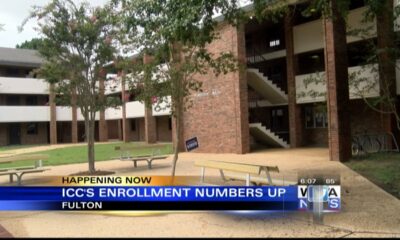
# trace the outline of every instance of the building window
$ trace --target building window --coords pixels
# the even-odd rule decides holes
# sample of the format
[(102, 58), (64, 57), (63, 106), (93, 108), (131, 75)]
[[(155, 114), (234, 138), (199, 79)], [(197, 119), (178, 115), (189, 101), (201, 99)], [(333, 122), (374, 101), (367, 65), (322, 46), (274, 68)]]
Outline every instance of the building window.
[(327, 128), (328, 126), (328, 122), (326, 108), (325, 108), (321, 106), (307, 106), (305, 109), (305, 122), (306, 128)]
[(136, 131), (136, 119), (132, 119), (131, 122), (131, 131)]
[(169, 121), (169, 130), (172, 130), (172, 119), (170, 116)]
[(274, 39), (276, 40), (271, 40), (269, 43), (269, 47), (276, 47), (280, 45), (280, 40), (278, 39)]
[(38, 105), (37, 96), (27, 96), (26, 99), (26, 105), (29, 106), (34, 106)]
[(38, 124), (36, 123), (28, 123), (27, 128), (27, 135), (37, 135), (38, 133)]
[(20, 97), (16, 95), (10, 95), (6, 97), (6, 105), (11, 106), (16, 106), (20, 105)]

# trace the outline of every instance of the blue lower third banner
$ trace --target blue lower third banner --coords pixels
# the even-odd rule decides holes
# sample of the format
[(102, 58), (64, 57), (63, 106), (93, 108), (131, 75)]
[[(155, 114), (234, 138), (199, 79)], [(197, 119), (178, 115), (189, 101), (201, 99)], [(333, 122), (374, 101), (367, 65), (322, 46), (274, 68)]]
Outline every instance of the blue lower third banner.
[(7, 211), (50, 210), (70, 210), (77, 211), (82, 210), (86, 211), (91, 210), (129, 210), (152, 211), (196, 211), (219, 210), (219, 211), (242, 210), (281, 211), (291, 211), (304, 210), (304, 199), (298, 196), (298, 186), (270, 187), (238, 187), (226, 186), (222, 187), (200, 186), (158, 186), (136, 187), (97, 186), (95, 187), (0, 187), (0, 211)]

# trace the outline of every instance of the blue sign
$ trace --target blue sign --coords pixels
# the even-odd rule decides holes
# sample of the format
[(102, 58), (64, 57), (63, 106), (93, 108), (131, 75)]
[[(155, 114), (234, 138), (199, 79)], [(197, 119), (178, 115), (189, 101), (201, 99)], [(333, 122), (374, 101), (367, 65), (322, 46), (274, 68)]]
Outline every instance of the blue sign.
[(186, 141), (186, 147), (187, 151), (191, 151), (199, 147), (199, 146), (198, 142), (197, 137), (193, 137), (195, 138), (192, 138)]

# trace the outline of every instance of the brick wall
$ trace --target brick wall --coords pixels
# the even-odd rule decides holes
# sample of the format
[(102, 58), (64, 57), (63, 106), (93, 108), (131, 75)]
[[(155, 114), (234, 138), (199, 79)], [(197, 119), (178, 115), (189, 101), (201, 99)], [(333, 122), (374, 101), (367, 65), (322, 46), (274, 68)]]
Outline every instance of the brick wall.
[(48, 129), (47, 124), (49, 123), (44, 123), (40, 122), (42, 123), (38, 123), (38, 130), (37, 134), (29, 135), (27, 133), (27, 128), (29, 123), (21, 123), (21, 143), (22, 145), (27, 144), (27, 145), (34, 144), (44, 144), (48, 143)]
[(139, 129), (139, 137), (138, 141), (145, 141), (145, 120), (144, 118), (141, 118), (137, 119), (137, 124), (138, 122), (137, 129)]
[(72, 141), (72, 132), (71, 128), (72, 126), (71, 122), (57, 122), (57, 142), (60, 143), (71, 143)]
[(7, 124), (5, 123), (1, 123), (0, 126), (0, 146), (4, 146), (8, 144), (8, 131)]
[[(368, 134), (369, 133), (380, 133), (385, 131), (382, 122), (382, 115), (368, 107), (362, 100), (351, 100), (349, 108), (350, 108), (351, 120), (351, 136), (358, 134), (363, 134), (366, 130)], [(328, 147), (328, 132), (327, 128), (304, 128), (304, 133), (303, 137), (305, 142), (305, 145), (310, 146), (321, 146)], [(303, 117), (302, 123), (304, 123), (304, 115)]]
[(163, 116), (159, 117), (156, 117), (157, 124), (156, 122), (157, 130), (157, 141), (164, 142), (171, 142), (172, 140), (172, 131), (170, 128), (170, 120), (169, 122), (170, 117), (168, 116)]
[[(203, 93), (191, 95), (195, 105), (184, 114), (183, 125), (183, 132), (184, 140), (197, 136), (200, 147), (194, 151), (200, 152), (217, 153), (236, 153), (240, 154), (249, 152), (248, 98), (247, 93), (247, 83), (245, 70), (242, 68), (241, 70), (216, 77), (211, 72), (207, 75), (197, 76), (197, 79), (203, 83)], [(243, 27), (237, 28), (225, 24), (218, 27), (220, 38), (209, 45), (208, 47), (212, 53), (217, 54), (221, 52), (231, 51), (236, 55), (241, 63), (245, 64), (245, 48)]]
[(119, 132), (118, 128), (119, 126), (118, 121), (120, 120), (109, 120), (108, 122), (107, 120), (108, 135), (108, 139), (119, 139)]
[(352, 135), (356, 134), (360, 134), (365, 132), (366, 129), (370, 133), (375, 133), (385, 131), (382, 125), (382, 118), (381, 114), (375, 111), (370, 108), (361, 100), (354, 100), (350, 102), (351, 110), (351, 129)]
[[(140, 119), (136, 119), (136, 118), (134, 119), (128, 119), (128, 134), (129, 132), (128, 140), (131, 141), (140, 141), (141, 137), (140, 132), (141, 127), (141, 123)], [(133, 128), (132, 123), (133, 122), (135, 122), (135, 129)], [(144, 123), (143, 121), (142, 126)]]
[(328, 146), (328, 132), (327, 128), (304, 128), (303, 133), (303, 140), (306, 146), (329, 147)]

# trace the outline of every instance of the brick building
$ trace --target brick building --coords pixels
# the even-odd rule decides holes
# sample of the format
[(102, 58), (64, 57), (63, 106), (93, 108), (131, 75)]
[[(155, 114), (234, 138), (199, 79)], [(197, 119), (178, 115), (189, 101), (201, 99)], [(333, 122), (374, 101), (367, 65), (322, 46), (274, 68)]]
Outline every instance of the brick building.
[[(366, 79), (366, 84), (373, 86), (364, 93), (363, 97), (375, 97), (379, 95), (379, 80), (376, 73), (369, 71), (373, 66), (362, 67), (367, 46), (367, 40), (351, 36), (346, 36), (346, 26), (341, 18), (323, 18), (319, 15), (304, 17), (301, 13), (307, 6), (303, 3), (298, 3), (289, 14), (276, 22), (269, 21), (259, 22), (252, 20), (238, 28), (220, 21), (217, 30), (220, 34), (220, 39), (216, 40), (207, 47), (214, 53), (230, 51), (235, 54), (243, 67), (238, 71), (216, 77), (212, 73), (198, 77), (203, 83), (203, 92), (192, 96), (195, 104), (183, 116), (182, 140), (197, 137), (199, 142), (199, 148), (194, 152), (225, 153), (244, 154), (250, 152), (255, 142), (265, 147), (290, 148), (309, 146), (318, 146), (329, 147), (331, 160), (346, 160), (350, 155), (351, 135), (364, 132), (394, 132), (389, 117), (372, 110), (365, 104), (349, 80), (349, 74), (357, 73)], [(0, 67), (5, 70), (0, 71), (0, 144), (62, 143), (83, 141), (83, 119), (76, 107), (69, 108), (55, 105), (52, 100), (56, 97), (48, 92), (49, 87), (39, 79), (25, 77), (29, 71), (40, 65), (40, 61), (31, 50), (0, 49)], [(125, 102), (120, 109), (108, 109), (98, 115), (96, 140), (103, 141), (117, 139), (127, 141), (144, 141), (151, 142), (172, 140), (172, 127), (168, 109), (161, 112), (146, 108), (127, 93), (125, 85), (117, 79), (103, 82), (105, 94), (118, 94)], [(351, 3), (347, 25), (349, 29), (362, 26), (362, 16), (366, 9), (362, 1), (356, 0)], [(378, 22), (371, 25), (374, 30), (368, 40), (375, 39)], [(325, 82), (308, 82), (310, 78), (317, 79), (325, 79)], [(400, 93), (400, 84), (397, 84), (397, 94)], [(398, 82), (400, 79), (400, 72), (396, 72)], [(251, 12), (251, 6), (244, 7)]]
[[(376, 30), (379, 22), (371, 25), (373, 32), (367, 39), (346, 35), (346, 24), (334, 8), (334, 18), (324, 18), (319, 15), (306, 17), (301, 14), (308, 6), (304, 1), (290, 1), (297, 3), (290, 6), (291, 12), (278, 21), (265, 21), (261, 23), (254, 19), (237, 28), (220, 21), (218, 31), (221, 37), (208, 46), (209, 50), (214, 53), (232, 51), (246, 69), (216, 77), (211, 74), (199, 77), (203, 84), (204, 93), (194, 95), (195, 106), (184, 114), (184, 126), (182, 132), (183, 139), (197, 137), (200, 145), (196, 152), (230, 153), (244, 154), (250, 152), (254, 143), (261, 143), (267, 147), (294, 148), (308, 146), (318, 146), (329, 147), (331, 160), (347, 160), (351, 153), (351, 137), (356, 134), (394, 132), (389, 115), (379, 113), (368, 107), (362, 99), (379, 96), (379, 77), (371, 69), (376, 66), (364, 66), (369, 41), (377, 39)], [(361, 21), (366, 8), (363, 1), (354, 0), (351, 4), (347, 24), (347, 30), (367, 25)], [(360, 95), (360, 87), (347, 79), (356, 72), (359, 79), (364, 78), (364, 92)], [(400, 79), (400, 72), (396, 72), (398, 82)], [(251, 6), (244, 7), (251, 11)], [(397, 95), (400, 90), (397, 86)]]
[[(37, 144), (75, 143), (84, 141), (84, 124), (83, 117), (77, 107), (56, 106), (54, 99), (58, 97), (50, 93), (51, 86), (41, 79), (36, 78), (33, 70), (41, 66), (42, 61), (36, 51), (23, 49), (0, 48), (0, 145)], [(123, 86), (119, 81), (113, 80), (104, 85), (104, 94), (115, 94), (126, 100), (122, 107), (115, 109), (108, 109), (96, 115), (96, 141), (120, 140), (129, 141), (168, 142), (172, 141), (171, 120), (168, 110), (161, 111), (145, 110), (143, 104), (135, 100), (126, 92), (122, 92)]]

